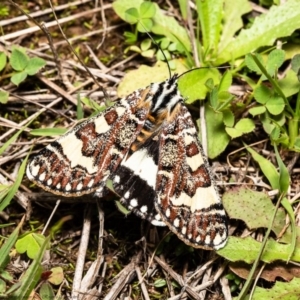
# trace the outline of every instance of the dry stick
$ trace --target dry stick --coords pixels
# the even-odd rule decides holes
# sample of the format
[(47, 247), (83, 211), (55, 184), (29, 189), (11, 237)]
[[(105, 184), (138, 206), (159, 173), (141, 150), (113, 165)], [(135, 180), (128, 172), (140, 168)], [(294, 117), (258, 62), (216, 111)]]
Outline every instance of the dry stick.
[(141, 250), (136, 256), (132, 258), (132, 260), (118, 275), (119, 277), (111, 289), (107, 294), (103, 300), (114, 300), (119, 294), (127, 283), (128, 283), (136, 276), (135, 267), (139, 262), (141, 258), (142, 254)]
[(200, 299), (198, 295), (196, 293), (190, 286), (185, 283), (182, 277), (178, 274), (171, 268), (162, 260), (156, 256), (154, 258), (159, 264), (174, 280), (178, 282), (178, 284), (182, 286), (184, 289), (189, 295), (191, 297), (194, 299)]
[(143, 295), (143, 299), (146, 300), (150, 300), (150, 299), (147, 289), (143, 280), (143, 276), (142, 275), (139, 267), (137, 266), (136, 265), (135, 269), (137, 276), (139, 280), (140, 286), (141, 284), (141, 288)]
[[(98, 248), (96, 257), (97, 257), (95, 261), (94, 261), (84, 277), (81, 283), (80, 292), (86, 294), (86, 293), (90, 294), (89, 288), (92, 286), (98, 277), (99, 270), (101, 266), (104, 261), (103, 250), (103, 245), (104, 223), (104, 213), (100, 206), (99, 201), (97, 201), (98, 212), (99, 216), (99, 229), (98, 244)], [(100, 293), (97, 290), (97, 295), (98, 293), (100, 297)]]
[[(29, 28), (17, 31), (0, 37), (0, 42), (4, 42), (11, 39), (17, 38), (21, 36), (30, 34), (40, 30), (40, 26), (34, 26)], [(95, 12), (101, 11), (102, 8), (95, 8), (97, 9), (93, 9), (86, 11), (67, 17), (63, 18), (59, 20), (59, 24), (63, 24), (72, 20), (81, 18), (82, 17), (87, 15), (97, 13)], [(45, 23), (45, 26), (48, 28), (55, 26), (57, 26), (57, 20)], [(110, 4), (103, 6), (103, 9), (106, 9), (111, 8), (111, 4)]]
[(87, 205), (85, 209), (83, 228), (81, 238), (76, 265), (72, 289), (72, 299), (74, 300), (78, 299), (78, 295), (79, 295), (82, 277), (83, 272), (84, 268), (85, 258), (90, 234), (91, 224), (91, 205)]
[(51, 213), (51, 214), (48, 219), (46, 224), (45, 225), (43, 230), (41, 234), (44, 235), (44, 234), (48, 227), (57, 209), (61, 202), (60, 198), (59, 200), (56, 201), (56, 204)]
[[(76, 1), (66, 4), (60, 5), (55, 7), (55, 11), (59, 11), (74, 6), (76, 6), (87, 3), (93, 1), (91, 0), (78, 0), (80, 1)], [(14, 23), (22, 21), (26, 21), (28, 18), (26, 15), (22, 15), (22, 16), (15, 17), (11, 19), (7, 20), (4, 20), (0, 21), (0, 27), (4, 27), (4, 26), (13, 24)], [(52, 13), (52, 9), (45, 9), (45, 10), (34, 12), (29, 14), (30, 17), (34, 18), (39, 17), (45, 15), (50, 15), (48, 14)]]
[[(100, 48), (103, 44), (105, 40), (107, 31), (107, 24), (105, 15), (104, 10), (104, 9), (101, 10), (101, 15), (103, 26), (104, 31), (103, 32), (102, 39), (98, 46), (96, 48), (97, 50), (100, 49)], [(100, 5), (102, 9), (104, 6), (103, 3), (103, 0), (100, 0)]]
[(224, 276), (220, 278), (220, 283), (223, 295), (225, 299), (226, 300), (232, 300), (232, 298), (229, 284), (229, 280)]

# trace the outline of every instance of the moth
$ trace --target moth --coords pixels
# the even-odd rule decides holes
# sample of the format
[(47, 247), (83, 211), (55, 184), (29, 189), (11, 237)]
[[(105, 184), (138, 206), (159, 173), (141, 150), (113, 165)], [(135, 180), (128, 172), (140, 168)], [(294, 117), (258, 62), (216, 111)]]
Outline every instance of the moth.
[(227, 218), (211, 173), (209, 165), (197, 136), (197, 132), (190, 113), (184, 104), (184, 99), (177, 88), (179, 75), (175, 74), (163, 82), (151, 84), (145, 88), (137, 90), (97, 115), (81, 123), (42, 150), (32, 158), (27, 167), (28, 178), (47, 191), (64, 196), (79, 196), (92, 193), (101, 196), (104, 192), (107, 179), (112, 180), (115, 192), (122, 197), (121, 203), (138, 216), (149, 221), (155, 226), (166, 226), (188, 245), (196, 248), (219, 249), (225, 246), (228, 237)]

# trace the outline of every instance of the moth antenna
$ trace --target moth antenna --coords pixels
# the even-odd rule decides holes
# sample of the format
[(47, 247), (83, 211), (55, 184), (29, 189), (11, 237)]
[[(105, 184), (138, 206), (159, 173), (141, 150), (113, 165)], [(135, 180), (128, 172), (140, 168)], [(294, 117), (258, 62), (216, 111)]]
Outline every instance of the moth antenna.
[[(208, 66), (209, 67), (198, 67), (188, 70), (183, 73), (179, 75), (178, 75), (177, 79), (178, 79), (184, 75), (186, 75), (186, 74), (196, 70), (203, 69), (212, 69), (216, 68), (216, 67), (212, 67)], [(226, 69), (230, 67), (231, 66), (224, 66), (220, 67), (217, 67), (218, 69)]]
[[(146, 32), (145, 30), (146, 33), (152, 41), (161, 52), (165, 59), (167, 64), (169, 74), (169, 78), (173, 77), (172, 76), (171, 69), (166, 56), (164, 53), (164, 52), (159, 45), (152, 37), (147, 30)], [(143, 24), (141, 22), (141, 24), (144, 28), (146, 30)]]

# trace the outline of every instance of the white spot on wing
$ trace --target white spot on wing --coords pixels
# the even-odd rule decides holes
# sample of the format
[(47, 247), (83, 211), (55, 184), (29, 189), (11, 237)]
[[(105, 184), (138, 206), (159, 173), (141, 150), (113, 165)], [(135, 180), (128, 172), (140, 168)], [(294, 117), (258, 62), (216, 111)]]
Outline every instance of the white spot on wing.
[(44, 173), (40, 174), (39, 179), (40, 181), (44, 181), (46, 176), (46, 172), (42, 172)]
[(138, 205), (138, 203), (136, 199), (132, 199), (131, 201), (130, 199), (130, 206), (135, 207), (139, 206)]
[(131, 192), (127, 191), (124, 196), (125, 199), (128, 199), (130, 195), (130, 193)]
[(148, 209), (149, 208), (145, 205), (143, 205), (140, 209), (140, 210), (142, 213), (146, 213)]
[(65, 188), (66, 191), (70, 191), (71, 189), (71, 185), (72, 184), (68, 183)]

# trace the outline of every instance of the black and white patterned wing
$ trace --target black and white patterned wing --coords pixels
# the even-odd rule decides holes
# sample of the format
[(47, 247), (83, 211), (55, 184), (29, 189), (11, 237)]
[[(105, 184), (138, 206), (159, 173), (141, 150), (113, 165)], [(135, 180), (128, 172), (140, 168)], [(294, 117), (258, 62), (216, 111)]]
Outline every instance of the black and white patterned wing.
[(146, 219), (154, 225), (159, 226), (166, 226), (165, 222), (162, 221), (160, 216), (154, 208), (154, 201), (156, 201), (156, 180), (158, 165), (159, 141), (156, 139), (149, 138), (140, 149), (136, 150), (129, 158), (125, 158), (118, 167), (112, 177), (115, 192), (122, 197), (120, 201), (124, 206), (142, 219)]
[(27, 174), (28, 178), (44, 189), (53, 193), (68, 196), (77, 196), (90, 193), (97, 190), (98, 195), (104, 186), (108, 177), (113, 173), (127, 153), (131, 145), (142, 128), (144, 124), (149, 108), (145, 103), (149, 97), (152, 98), (149, 87), (134, 92), (111, 107), (96, 116), (85, 121), (77, 126), (54, 142), (50, 144), (36, 155), (29, 163), (27, 167)]
[(204, 155), (199, 141), (197, 137), (197, 133), (190, 114), (187, 109), (183, 104), (178, 104), (173, 113), (170, 120), (166, 120), (160, 136), (159, 155), (156, 189), (157, 195), (155, 207), (160, 214), (162, 219), (175, 234), (187, 244), (196, 248), (213, 249), (217, 249), (221, 248), (226, 244), (228, 232), (226, 215), (212, 177), (207, 160)]

